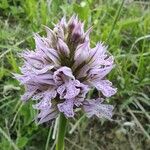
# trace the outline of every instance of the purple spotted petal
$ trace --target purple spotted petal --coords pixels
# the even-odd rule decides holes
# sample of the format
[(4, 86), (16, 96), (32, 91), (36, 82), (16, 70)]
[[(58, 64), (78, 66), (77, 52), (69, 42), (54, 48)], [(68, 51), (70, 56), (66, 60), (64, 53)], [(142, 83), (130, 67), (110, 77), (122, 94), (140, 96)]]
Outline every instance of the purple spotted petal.
[(91, 116), (95, 115), (100, 118), (105, 117), (103, 118), (111, 119), (112, 115), (112, 112), (114, 108), (112, 105), (104, 104), (102, 104), (103, 100), (99, 98), (100, 99), (93, 100), (95, 99), (90, 100), (86, 100), (83, 105), (83, 109), (86, 113), (88, 117), (93, 117)]
[(74, 115), (73, 107), (74, 103), (73, 104), (74, 100), (75, 99), (66, 99), (65, 102), (61, 103), (57, 105), (60, 112), (62, 112), (68, 117), (73, 117)]
[(101, 80), (102, 79), (115, 67), (112, 65), (110, 66), (109, 66), (102, 68), (96, 68), (90, 69), (87, 76), (88, 76), (88, 80), (92, 80), (90, 81), (97, 79)]
[(37, 115), (38, 123), (38, 124), (42, 124), (43, 123), (54, 119), (57, 118), (58, 114), (58, 111), (56, 106), (54, 105), (52, 105), (50, 109), (48, 106), (48, 109), (46, 108), (41, 109), (39, 114)]
[(112, 83), (108, 80), (96, 80), (92, 82), (93, 86), (94, 86), (103, 93), (103, 95), (107, 97), (111, 97), (113, 95), (117, 92), (117, 89), (113, 87), (112, 88)]
[(84, 100), (85, 100), (85, 98), (87, 94), (90, 89), (89, 86), (82, 84), (80, 84), (79, 89), (80, 87), (80, 92), (76, 97), (74, 101), (74, 105), (78, 107), (82, 105)]
[(66, 92), (64, 96), (65, 99), (70, 99), (75, 97), (79, 94), (80, 90), (81, 89), (78, 89), (75, 85), (74, 81), (70, 80), (66, 83), (65, 84), (66, 89), (65, 87)]
[(63, 83), (70, 78), (72, 79), (76, 79), (75, 78), (72, 73), (71, 69), (67, 67), (62, 67), (60, 68), (56, 71), (54, 73), (53, 78), (55, 82), (55, 83), (59, 85)]

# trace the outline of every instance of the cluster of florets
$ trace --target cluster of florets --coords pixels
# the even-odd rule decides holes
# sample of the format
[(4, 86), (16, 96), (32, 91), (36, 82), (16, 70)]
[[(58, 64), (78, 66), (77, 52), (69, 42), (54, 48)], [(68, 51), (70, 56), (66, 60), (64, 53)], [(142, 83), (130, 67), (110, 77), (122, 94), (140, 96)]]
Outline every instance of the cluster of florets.
[(45, 27), (47, 33), (47, 37), (42, 37), (35, 33), (35, 44), (36, 46), (35, 51), (31, 51), (27, 50), (21, 54), (24, 60), (24, 64), (21, 68), (21, 74), (15, 74), (15, 76), (25, 87), (25, 94), (21, 97), (24, 102), (30, 99), (36, 100), (37, 103), (32, 107), (39, 110), (39, 113), (37, 117), (39, 120), (39, 124), (53, 119), (57, 117), (60, 112), (64, 114), (67, 118), (74, 117), (76, 108), (80, 108), (84, 110), (88, 117), (95, 115), (99, 117), (104, 117), (110, 119), (112, 115), (113, 106), (108, 104), (102, 104), (104, 98), (91, 99), (87, 99), (87, 95), (91, 89), (96, 88), (102, 95), (106, 97), (110, 97), (116, 93), (116, 88), (112, 87), (112, 83), (104, 77), (111, 71), (114, 66), (114, 61), (113, 56), (110, 56), (106, 50), (107, 48), (101, 43), (97, 43), (96, 47), (90, 49), (90, 42), (89, 35), (91, 31), (91, 28), (84, 32), (84, 23), (80, 22), (76, 16), (73, 16), (67, 23), (65, 18), (62, 18), (60, 22), (55, 26), (53, 30), (47, 27)]

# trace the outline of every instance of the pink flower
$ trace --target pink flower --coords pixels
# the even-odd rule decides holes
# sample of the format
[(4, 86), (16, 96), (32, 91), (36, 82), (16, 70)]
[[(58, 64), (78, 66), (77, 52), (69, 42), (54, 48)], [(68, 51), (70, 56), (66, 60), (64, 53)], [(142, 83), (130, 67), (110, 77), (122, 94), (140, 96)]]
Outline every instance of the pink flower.
[(96, 88), (100, 92), (106, 97), (110, 97), (116, 93), (117, 89), (113, 87), (111, 82), (109, 80), (105, 79), (107, 74), (114, 68), (114, 61), (113, 56), (110, 56), (107, 52), (107, 47), (102, 44), (103, 43), (98, 43), (95, 48), (90, 48), (90, 40), (89, 35), (91, 31), (91, 27), (87, 32), (84, 32), (84, 24), (74, 15), (67, 23), (65, 17), (55, 26), (53, 30), (47, 27), (45, 27), (47, 33), (47, 37), (42, 37), (35, 33), (35, 42), (36, 46), (35, 51), (31, 51), (27, 50), (22, 53), (22, 57), (24, 61), (24, 64), (21, 68), (21, 74), (15, 74), (16, 79), (20, 81), (20, 83), (24, 85), (26, 90), (24, 95), (21, 96), (22, 100), (26, 101), (30, 99), (36, 100), (36, 104), (32, 107), (39, 110), (40, 112), (37, 117), (39, 120), (39, 124), (53, 119), (57, 117), (60, 111), (67, 117), (74, 117), (75, 114), (74, 109), (80, 107), (84, 110), (88, 117), (95, 115), (98, 117), (104, 117), (110, 119), (112, 116), (113, 106), (106, 104), (102, 104), (103, 99), (99, 98), (95, 100), (91, 99), (92, 100), (87, 99), (87, 94), (91, 89)]

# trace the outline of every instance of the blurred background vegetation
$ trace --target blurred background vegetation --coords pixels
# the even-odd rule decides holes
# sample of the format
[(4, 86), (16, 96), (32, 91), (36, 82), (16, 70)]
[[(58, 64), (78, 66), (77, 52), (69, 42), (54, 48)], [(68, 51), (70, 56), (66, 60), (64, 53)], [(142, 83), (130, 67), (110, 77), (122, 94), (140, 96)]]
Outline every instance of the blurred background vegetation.
[(11, 73), (18, 72), (22, 62), (17, 54), (26, 48), (34, 49), (33, 33), (37, 32), (43, 35), (44, 31), (42, 25), (47, 25), (52, 28), (57, 21), (64, 15), (68, 18), (75, 13), (78, 14), (79, 18), (86, 22), (86, 29), (92, 25), (94, 28), (91, 37), (91, 46), (94, 46), (96, 42), (101, 41), (105, 42), (108, 46), (108, 50), (115, 56), (116, 68), (110, 73), (109, 78), (118, 89), (118, 93), (109, 100), (109, 101), (115, 105), (114, 120), (113, 122), (96, 118), (88, 119), (84, 117), (82, 112), (78, 113), (75, 119), (71, 119), (67, 129), (66, 141), (66, 150), (150, 150), (150, 62), (150, 1), (148, 0), (119, 0), (36, 0), (0, 0), (0, 150), (50, 150), (54, 149), (55, 142), (53, 128), (55, 123), (49, 124), (49, 123), (38, 126), (35, 124), (34, 119), (36, 113), (32, 108), (32, 101), (25, 105), (22, 104), (20, 100), (20, 96), (23, 92), (23, 89), (13, 77)]

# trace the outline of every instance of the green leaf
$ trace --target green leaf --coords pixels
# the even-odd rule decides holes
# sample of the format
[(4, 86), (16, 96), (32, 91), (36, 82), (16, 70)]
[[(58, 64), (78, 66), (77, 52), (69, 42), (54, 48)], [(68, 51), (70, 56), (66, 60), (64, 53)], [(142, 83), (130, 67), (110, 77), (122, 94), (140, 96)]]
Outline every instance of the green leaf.
[(81, 2), (81, 4), (80, 5), (76, 4), (73, 5), (73, 9), (76, 14), (78, 14), (79, 17), (83, 20), (88, 20), (88, 18), (90, 15), (90, 9), (87, 3), (85, 2)]
[(26, 137), (21, 137), (17, 140), (17, 144), (19, 148), (23, 148), (27, 143), (28, 142), (28, 138)]
[(5, 9), (6, 9), (10, 6), (9, 5), (7, 0), (2, 0), (2, 2), (0, 2), (0, 8)]

